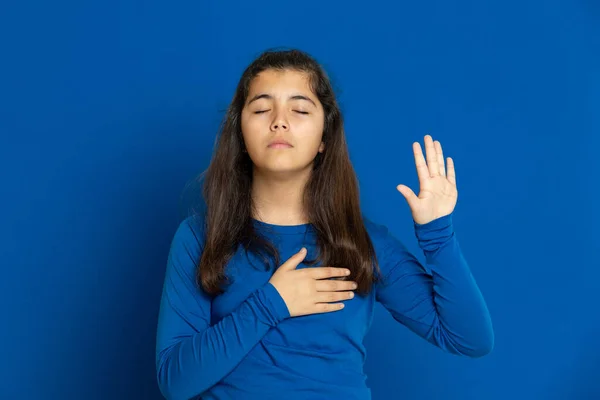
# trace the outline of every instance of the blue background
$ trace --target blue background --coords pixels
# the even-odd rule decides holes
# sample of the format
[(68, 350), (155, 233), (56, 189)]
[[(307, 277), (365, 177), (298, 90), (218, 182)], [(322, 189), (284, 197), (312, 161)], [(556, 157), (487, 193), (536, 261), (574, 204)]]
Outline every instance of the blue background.
[(457, 235), (491, 311), (497, 339), (493, 353), (481, 359), (465, 359), (443, 353), (396, 323), (380, 307), (366, 341), (369, 352), (366, 368), (374, 399), (600, 399), (600, 318), (597, 285), (600, 275), (598, 202), (600, 110), (600, 6), (595, 1), (506, 1), (495, 2), (449, 1), (395, 2), (163, 2), (13, 2), (2, 5), (0, 16), (1, 57), (0, 70), (0, 169), (2, 177), (0, 399), (159, 399), (154, 366), (155, 327), (167, 253), (175, 229), (199, 193), (192, 181), (208, 164), (218, 125), (244, 67), (265, 48), (282, 46), (302, 48), (320, 60), (334, 80), (344, 114), (351, 156), (360, 180), (364, 213), (387, 226), (419, 256), (408, 207), (395, 186), (402, 182), (419, 191), (410, 145), (430, 132), (456, 162), (459, 197), (454, 219)]

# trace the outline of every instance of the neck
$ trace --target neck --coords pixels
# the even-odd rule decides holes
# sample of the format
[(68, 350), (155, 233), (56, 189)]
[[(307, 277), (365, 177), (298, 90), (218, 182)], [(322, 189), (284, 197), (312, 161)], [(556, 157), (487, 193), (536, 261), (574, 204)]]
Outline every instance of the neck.
[(279, 225), (296, 225), (308, 223), (304, 208), (303, 201), (303, 197), (304, 189), (310, 175), (310, 171), (292, 176), (289, 175), (276, 177), (266, 175), (253, 170), (252, 197), (256, 212), (252, 217), (264, 222)]

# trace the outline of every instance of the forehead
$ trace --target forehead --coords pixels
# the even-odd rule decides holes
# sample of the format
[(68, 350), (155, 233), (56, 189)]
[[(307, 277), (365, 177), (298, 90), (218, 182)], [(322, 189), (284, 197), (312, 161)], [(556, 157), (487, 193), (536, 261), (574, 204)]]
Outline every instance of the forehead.
[(313, 94), (310, 87), (309, 77), (307, 73), (291, 70), (285, 70), (281, 71), (277, 70), (265, 70), (258, 74), (252, 81), (249, 88), (249, 94), (256, 94), (259, 92), (269, 92), (274, 95), (281, 93), (299, 92), (308, 95)]

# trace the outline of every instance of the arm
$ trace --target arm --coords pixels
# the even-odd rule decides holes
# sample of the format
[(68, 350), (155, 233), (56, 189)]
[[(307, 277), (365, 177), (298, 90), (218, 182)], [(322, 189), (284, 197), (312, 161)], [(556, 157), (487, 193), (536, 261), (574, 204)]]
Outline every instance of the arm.
[(282, 320), (289, 317), (287, 306), (273, 285), (268, 282), (252, 294), (233, 312), (211, 327), (210, 322), (211, 298), (194, 283), (194, 272), (201, 253), (201, 245), (188, 222), (183, 220), (174, 236), (168, 259), (158, 319), (156, 351), (156, 363), (158, 384), (163, 395), (168, 399), (189, 399), (199, 395), (214, 385), (230, 372), (264, 336), (268, 330)]
[(400, 241), (385, 230), (383, 253), (380, 262), (385, 281), (377, 286), (377, 300), (390, 312), (394, 319), (405, 325), (412, 331), (447, 352), (474, 357), (478, 357), (488, 354), (493, 349), (494, 335), (491, 320), (486, 304), (463, 255), (453, 229), (451, 214), (424, 224), (414, 223), (416, 236), (420, 247), (424, 253), (427, 266), (432, 274), (427, 273), (424, 268)]

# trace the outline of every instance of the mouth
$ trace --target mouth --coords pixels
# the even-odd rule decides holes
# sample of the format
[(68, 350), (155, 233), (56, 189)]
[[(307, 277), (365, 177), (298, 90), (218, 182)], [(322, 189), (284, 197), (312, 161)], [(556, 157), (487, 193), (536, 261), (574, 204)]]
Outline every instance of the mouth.
[(291, 147), (294, 147), (287, 143), (273, 143), (268, 145), (269, 148), (278, 149), (293, 148)]

